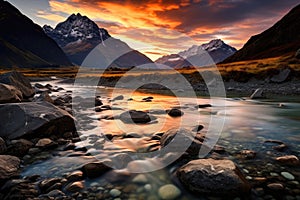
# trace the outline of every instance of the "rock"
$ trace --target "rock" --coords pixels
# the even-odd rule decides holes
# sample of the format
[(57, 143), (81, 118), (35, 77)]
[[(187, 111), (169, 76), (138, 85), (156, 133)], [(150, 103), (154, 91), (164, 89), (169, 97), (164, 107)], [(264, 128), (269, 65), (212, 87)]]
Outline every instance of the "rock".
[(57, 135), (61, 135), (66, 132), (75, 130), (74, 120), (72, 116), (68, 113), (66, 111), (62, 110), (47, 102), (28, 102), (30, 103), (8, 104), (0, 104), (0, 122), (1, 120), (0, 129), (0, 137), (11, 139), (20, 138), (18, 137), (30, 138)]
[(83, 171), (84, 175), (88, 177), (89, 178), (96, 178), (102, 175), (108, 171), (111, 170), (111, 167), (110, 167), (103, 162), (98, 162), (96, 163), (89, 163), (84, 165), (81, 170)]
[(151, 119), (149, 115), (145, 112), (141, 111), (131, 110), (130, 111), (122, 113), (120, 116), (120, 120), (124, 122), (125, 123), (147, 123), (151, 121)]
[(61, 191), (57, 189), (53, 190), (45, 195), (47, 196), (45, 197), (49, 196), (47, 197), (60, 198), (64, 198), (66, 196), (65, 193), (64, 193)]
[(65, 188), (66, 191), (74, 193), (72, 192), (78, 192), (84, 189), (84, 185), (83, 182), (79, 181), (78, 181), (76, 182), (75, 182), (68, 184)]
[(297, 157), (293, 155), (285, 155), (287, 156), (277, 157), (276, 160), (277, 161), (283, 164), (294, 166), (296, 166), (300, 164), (298, 157)]
[(197, 132), (201, 131), (204, 127), (203, 125), (199, 125), (195, 127), (192, 131)]
[(50, 139), (48, 138), (44, 138), (42, 139), (41, 139), (37, 142), (35, 146), (39, 148), (47, 148), (52, 147), (57, 145)]
[(34, 146), (34, 144), (32, 142), (25, 139), (20, 139), (18, 140), (12, 140), (10, 145), (8, 147), (8, 151), (7, 149), (8, 154), (20, 157), (25, 155), (29, 150), (30, 148)]
[(117, 197), (121, 195), (121, 191), (117, 189), (114, 189), (110, 190), (109, 194), (113, 197)]
[(260, 99), (265, 98), (264, 91), (263, 89), (259, 88), (257, 89), (256, 89), (252, 95), (251, 94), (250, 99)]
[(20, 166), (20, 162), (21, 162), (19, 158), (13, 156), (5, 155), (0, 155), (0, 180), (7, 179), (18, 175), (18, 171)]
[(63, 182), (63, 179), (61, 178), (49, 178), (51, 179), (46, 179), (40, 182), (39, 185), (39, 186), (42, 191), (46, 191), (51, 187), (56, 184), (59, 183)]
[(0, 137), (0, 154), (2, 154), (6, 152), (7, 150), (6, 142)]
[(44, 92), (40, 93), (38, 97), (37, 97), (32, 101), (37, 102), (41, 102), (45, 101), (50, 103), (53, 104), (54, 104), (54, 101), (50, 96), (48, 92)]
[(280, 183), (271, 183), (267, 185), (268, 188), (272, 190), (283, 190), (284, 188), (284, 186)]
[(181, 110), (174, 108), (170, 110), (165, 111), (167, 112), (169, 116), (174, 117), (179, 117), (183, 115), (184, 115), (184, 111), (183, 113)]
[(121, 100), (125, 99), (124, 98), (124, 96), (122, 95), (118, 95), (120, 96), (116, 96), (116, 97), (112, 99), (112, 101)]
[(288, 180), (294, 180), (295, 178), (291, 173), (287, 172), (281, 172), (281, 175)]
[(213, 106), (210, 104), (201, 104), (196, 107), (197, 108), (208, 108)]
[(256, 152), (252, 150), (242, 150), (240, 153), (243, 158), (248, 159), (254, 159), (256, 156)]
[(0, 75), (0, 83), (5, 83), (3, 84), (11, 85), (18, 89), (20, 91), (21, 91), (23, 98), (28, 98), (34, 96), (35, 92), (31, 85), (30, 81), (22, 74), (16, 71), (11, 71), (13, 72), (10, 72)]
[(22, 94), (18, 89), (13, 86), (9, 85), (3, 84), (0, 83), (0, 103), (12, 103), (21, 102), (22, 98), (23, 100)]
[[(164, 133), (160, 139), (161, 147), (168, 147), (168, 152), (186, 152), (191, 155), (194, 156), (198, 155), (203, 142), (200, 138), (196, 137), (195, 138), (196, 134), (186, 129), (178, 129), (180, 130), (175, 129), (171, 129)], [(173, 139), (176, 138), (176, 140)]]
[(140, 183), (144, 184), (148, 182), (148, 181), (147, 177), (143, 174), (138, 174), (140, 175), (135, 176), (132, 181), (134, 183)]
[(281, 69), (279, 72), (279, 74), (273, 76), (270, 80), (272, 82), (277, 83), (281, 83), (287, 80), (291, 72), (292, 71), (288, 68), (284, 68), (286, 69)]
[(237, 167), (232, 161), (228, 160), (199, 159), (191, 161), (182, 167), (178, 169), (177, 174), (179, 179), (190, 191), (203, 194), (218, 195), (224, 196), (245, 195), (249, 194), (250, 186), (242, 175), (242, 174)]
[(35, 83), (34, 87), (38, 88), (39, 89), (47, 88), (45, 86), (39, 83)]
[(79, 181), (83, 179), (83, 172), (78, 170), (76, 171), (75, 171), (70, 174), (66, 177), (67, 180), (71, 182), (75, 181)]
[(174, 185), (172, 184), (169, 184), (165, 185), (159, 188), (158, 193), (159, 197), (164, 200), (172, 200), (177, 198), (181, 195), (181, 191)]

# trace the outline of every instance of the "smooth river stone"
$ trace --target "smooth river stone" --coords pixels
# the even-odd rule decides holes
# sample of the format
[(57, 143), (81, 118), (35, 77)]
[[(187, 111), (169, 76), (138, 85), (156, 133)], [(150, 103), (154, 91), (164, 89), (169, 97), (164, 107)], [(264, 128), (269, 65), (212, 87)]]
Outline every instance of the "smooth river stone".
[(295, 178), (291, 173), (287, 172), (281, 172), (281, 175), (288, 180), (294, 180)]

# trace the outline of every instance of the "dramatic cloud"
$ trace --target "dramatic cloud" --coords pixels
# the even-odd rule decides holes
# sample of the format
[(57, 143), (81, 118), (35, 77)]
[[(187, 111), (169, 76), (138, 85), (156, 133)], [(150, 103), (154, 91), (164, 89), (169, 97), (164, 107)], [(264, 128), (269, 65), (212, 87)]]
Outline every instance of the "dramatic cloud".
[[(250, 36), (257, 34), (270, 27), (292, 8), (298, 4), (298, 0), (226, 0), (147, 0), (143, 1), (137, 0), (41, 0), (38, 2), (44, 2), (44, 8), (34, 6), (39, 10), (33, 11), (38, 24), (47, 20), (52, 25), (61, 21), (66, 17), (73, 13), (80, 13), (87, 16), (96, 22), (99, 26), (107, 29), (110, 34), (125, 41), (134, 48), (138, 48), (152, 58), (156, 58), (163, 54), (174, 53), (189, 47), (194, 44), (200, 44), (216, 38), (220, 38), (239, 49), (248, 40)], [(22, 5), (29, 8), (28, 2), (34, 4), (38, 0), (29, 0), (25, 2), (22, 0), (10, 0), (22, 7)]]

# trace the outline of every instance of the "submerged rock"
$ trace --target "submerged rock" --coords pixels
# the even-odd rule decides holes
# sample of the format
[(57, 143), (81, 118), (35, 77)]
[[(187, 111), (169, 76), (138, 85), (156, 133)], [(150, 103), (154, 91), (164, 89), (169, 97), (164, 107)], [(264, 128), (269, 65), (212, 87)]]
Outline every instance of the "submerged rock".
[(0, 103), (12, 103), (21, 102), (22, 98), (23, 98), (22, 95), (21, 91), (20, 91), (16, 88), (14, 86), (3, 84), (0, 83)]
[(237, 167), (232, 161), (228, 160), (199, 159), (191, 161), (182, 167), (177, 171), (177, 175), (179, 179), (190, 191), (202, 194), (225, 196), (248, 195), (250, 190), (250, 186), (249, 185)]
[(0, 155), (0, 180), (7, 179), (8, 179), (14, 176), (18, 175), (18, 171), (20, 166), (20, 162), (21, 162), (19, 158), (13, 156), (5, 155)]
[(158, 193), (160, 198), (164, 200), (172, 200), (177, 198), (181, 195), (181, 191), (174, 185), (172, 184), (169, 184), (165, 185), (159, 188)]
[(22, 137), (31, 138), (35, 136), (41, 137), (44, 136), (61, 135), (66, 132), (75, 130), (75, 127), (73, 117), (67, 112), (63, 110), (58, 108), (51, 104), (46, 102), (30, 102), (28, 103), (10, 104), (6, 104), (0, 105), (0, 122), (1, 120), (0, 129), (0, 137), (11, 139), (19, 138)]
[(33, 96), (35, 93), (34, 89), (32, 87), (30, 82), (28, 78), (26, 78), (23, 74), (16, 71), (11, 71), (13, 72), (10, 72), (0, 75), (0, 83), (2, 83), (14, 86), (16, 88), (21, 92), (24, 98), (28, 98)]

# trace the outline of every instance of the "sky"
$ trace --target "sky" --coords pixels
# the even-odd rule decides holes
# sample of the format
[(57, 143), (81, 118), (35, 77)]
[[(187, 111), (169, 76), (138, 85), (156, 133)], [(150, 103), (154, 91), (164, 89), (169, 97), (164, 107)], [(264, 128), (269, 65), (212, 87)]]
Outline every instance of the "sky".
[(125, 42), (134, 49), (138, 50), (145, 54), (153, 60), (165, 55), (172, 53), (177, 53), (194, 45), (200, 45), (214, 39), (222, 39), (226, 43), (238, 49), (242, 47), (252, 35), (258, 34), (270, 27), (279, 20), (290, 10), (298, 4), (300, 0), (143, 0), (49, 0), (8, 0), (24, 14), (30, 18), (36, 23), (42, 26), (46, 24), (54, 27), (60, 22), (64, 21), (69, 16), (74, 13), (80, 13), (88, 17), (97, 23), (99, 27), (107, 29), (112, 36)]

